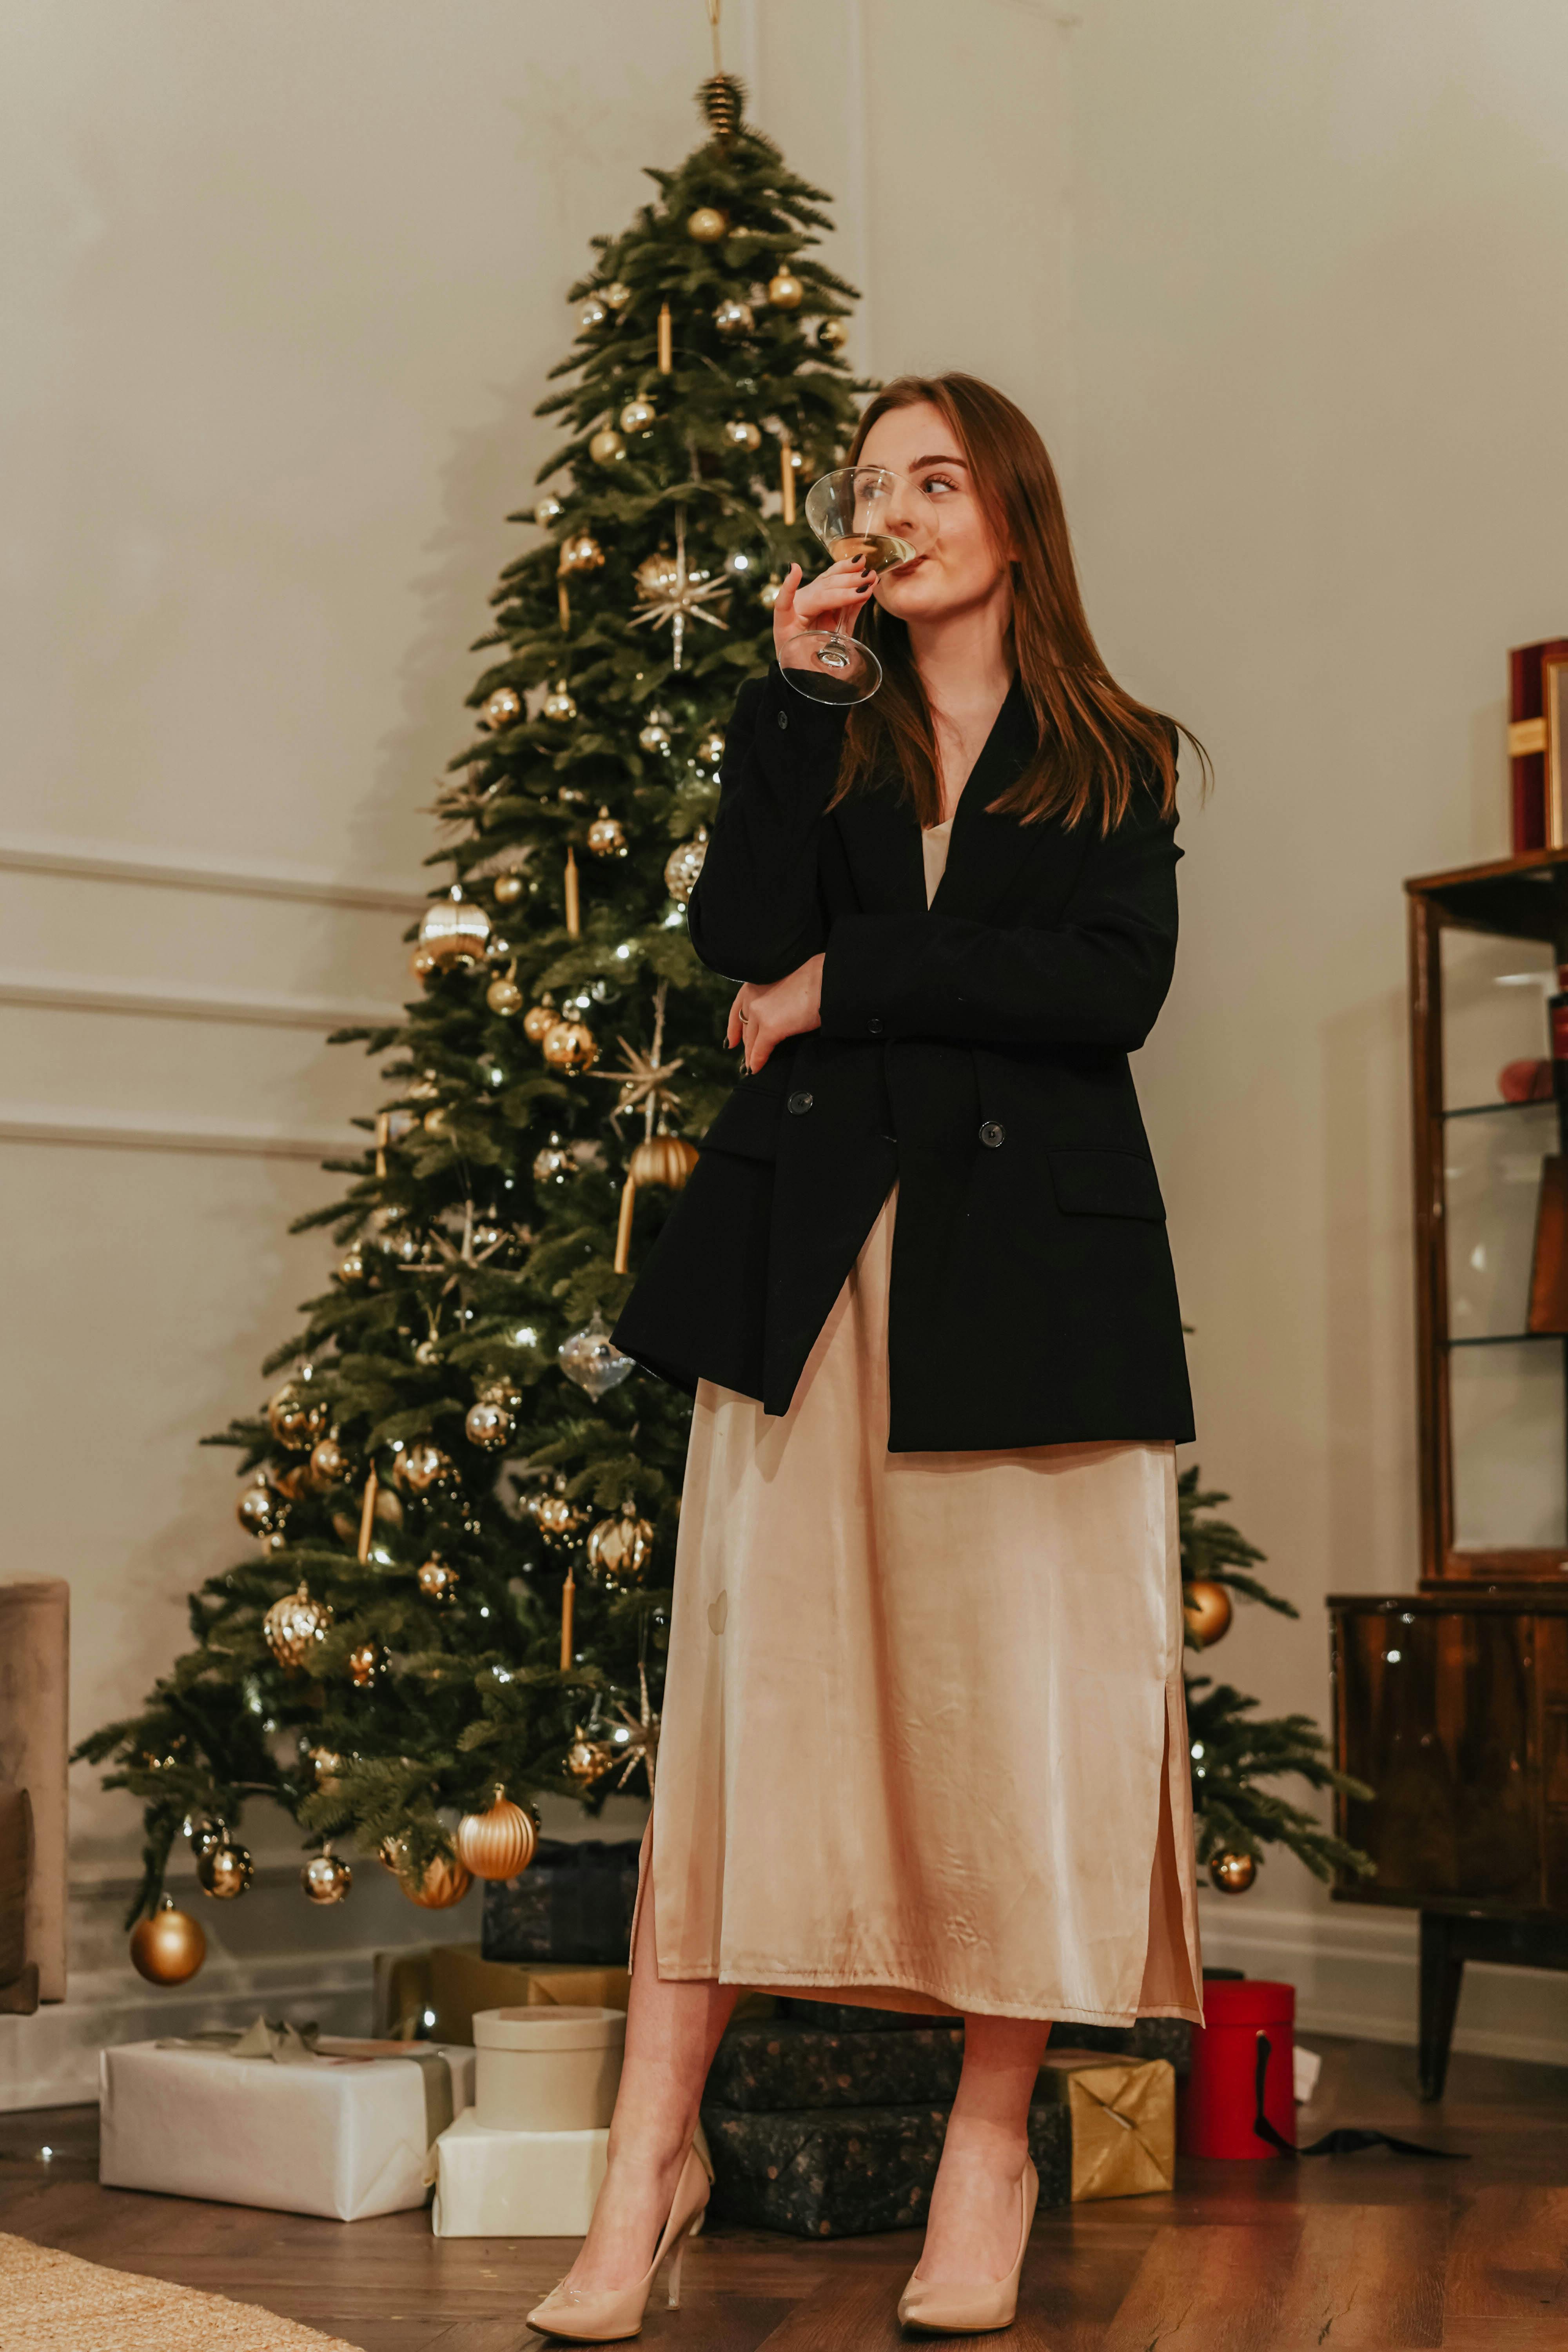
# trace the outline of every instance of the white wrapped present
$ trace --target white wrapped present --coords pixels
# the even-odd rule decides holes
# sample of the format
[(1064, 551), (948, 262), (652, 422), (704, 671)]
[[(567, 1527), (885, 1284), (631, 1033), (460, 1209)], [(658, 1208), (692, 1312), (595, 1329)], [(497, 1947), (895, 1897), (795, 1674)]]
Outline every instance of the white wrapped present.
[(485, 2128), (471, 2109), (458, 2116), (436, 2144), (437, 2180), (431, 2227), (437, 2237), (580, 2237), (585, 2233), (607, 2165), (608, 2129), (538, 2132)]
[(352, 2221), (422, 2205), (433, 2170), (433, 2144), (453, 2116), (472, 2104), (473, 2050), (426, 2044), (369, 2043), (261, 2033), (259, 2021), (243, 2039), (244, 2055), (217, 2036), (189, 2042), (140, 2042), (105, 2050), (100, 2056), (100, 2180), (103, 2184)]

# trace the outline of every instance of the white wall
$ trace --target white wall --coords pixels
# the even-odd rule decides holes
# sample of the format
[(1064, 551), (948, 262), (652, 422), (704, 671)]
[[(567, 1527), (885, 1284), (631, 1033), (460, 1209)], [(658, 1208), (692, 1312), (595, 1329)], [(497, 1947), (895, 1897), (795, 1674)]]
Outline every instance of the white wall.
[[(419, 888), (431, 782), (456, 742), (487, 596), (550, 438), (530, 413), (571, 332), (562, 299), (596, 231), (616, 227), (698, 135), (689, 94), (710, 62), (698, 0), (594, 0), (575, 12), (431, 0), (14, 0), (0, 133), (5, 215), (0, 425), (9, 786), (0, 821), (0, 1208), (9, 1237), (7, 1573), (68, 1572), (75, 1591), (77, 1731), (133, 1704), (184, 1639), (183, 1595), (234, 1555), (230, 1463), (194, 1441), (262, 1393), (257, 1366), (320, 1276), (326, 1244), (283, 1229), (323, 1192), (313, 1156), (372, 1096), (362, 1062), (321, 1044), (333, 1009), (400, 994), (399, 898)], [(1555, 422), (1567, 26), (1550, 0), (1313, 0), (1313, 5), (969, 0), (730, 0), (725, 50), (793, 164), (834, 193), (836, 262), (868, 296), (850, 354), (871, 373), (960, 364), (1002, 383), (1039, 421), (1063, 470), (1093, 619), (1118, 673), (1206, 736), (1222, 789), (1184, 824), (1184, 944), (1173, 998), (1138, 1073), (1168, 1195), (1197, 1387), (1202, 1460), (1303, 1611), (1299, 1627), (1244, 1619), (1216, 1663), (1270, 1705), (1327, 1710), (1324, 1591), (1409, 1584), (1415, 1573), (1401, 877), (1503, 848), (1503, 649), (1560, 628)], [(0, 2023), (0, 2105), (83, 2088), (94, 2038), (273, 2007), (352, 2017), (373, 1945), (425, 1925), (369, 1880), (330, 1922), (307, 1911), (281, 1867), (289, 1842), (256, 1827), (279, 1874), (230, 1914), (202, 1906), (220, 1948), (186, 2002), (142, 2003), (114, 1921), (137, 1846), (134, 1810), (78, 1777), (77, 1987), (65, 2013)], [(1407, 2038), (1415, 2015), (1409, 1922), (1330, 1909), (1294, 1867), (1276, 1862), (1245, 1904), (1209, 1906), (1212, 1948), (1298, 1978), (1311, 2018)], [(1567, 2046), (1557, 1988), (1476, 1973), (1464, 2016), (1491, 2047)]]

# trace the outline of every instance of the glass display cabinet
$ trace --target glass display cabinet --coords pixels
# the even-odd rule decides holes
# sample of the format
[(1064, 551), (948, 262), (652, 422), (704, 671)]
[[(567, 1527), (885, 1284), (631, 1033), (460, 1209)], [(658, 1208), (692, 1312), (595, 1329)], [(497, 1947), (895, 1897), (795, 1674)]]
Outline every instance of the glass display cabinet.
[(1466, 1958), (1568, 1968), (1568, 851), (1559, 849), (1408, 881), (1422, 1581), (1415, 1595), (1330, 1599), (1336, 1749), (1341, 1768), (1375, 1789), (1373, 1801), (1339, 1801), (1340, 1832), (1374, 1856), (1377, 1876), (1336, 1886), (1338, 1899), (1416, 1907), (1421, 1913), (1420, 2073), (1423, 2096), (1439, 2097)]

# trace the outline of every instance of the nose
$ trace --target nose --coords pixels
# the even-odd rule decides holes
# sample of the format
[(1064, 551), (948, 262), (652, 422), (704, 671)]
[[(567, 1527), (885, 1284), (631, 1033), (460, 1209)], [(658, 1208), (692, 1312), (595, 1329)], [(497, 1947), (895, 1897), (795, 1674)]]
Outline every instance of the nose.
[(882, 529), (891, 535), (910, 540), (918, 546), (921, 543), (921, 522), (913, 485), (902, 475), (893, 475), (886, 497), (879, 504)]

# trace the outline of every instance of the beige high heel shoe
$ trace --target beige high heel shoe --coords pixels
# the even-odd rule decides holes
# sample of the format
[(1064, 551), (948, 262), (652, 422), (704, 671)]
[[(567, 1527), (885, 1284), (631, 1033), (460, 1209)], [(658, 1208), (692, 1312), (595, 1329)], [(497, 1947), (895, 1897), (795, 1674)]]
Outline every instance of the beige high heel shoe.
[(527, 2316), (528, 2325), (542, 2332), (576, 2341), (607, 2342), (638, 2336), (647, 2303), (659, 2266), (673, 2253), (668, 2283), (668, 2308), (679, 2308), (681, 2265), (688, 2238), (709, 2202), (710, 2175), (694, 2146), (688, 2148), (667, 2222), (658, 2242), (651, 2265), (642, 2280), (625, 2289), (590, 2293), (573, 2290), (563, 2280)]
[(1026, 2160), (1020, 2179), (1021, 2219), (1018, 2255), (1011, 2270), (1002, 2280), (971, 2285), (928, 2283), (912, 2273), (897, 2307), (900, 2323), (932, 2333), (966, 2334), (1007, 2328), (1015, 2320), (1022, 2269), (1037, 2202), (1038, 2180), (1033, 2160)]

